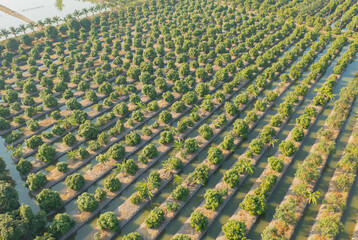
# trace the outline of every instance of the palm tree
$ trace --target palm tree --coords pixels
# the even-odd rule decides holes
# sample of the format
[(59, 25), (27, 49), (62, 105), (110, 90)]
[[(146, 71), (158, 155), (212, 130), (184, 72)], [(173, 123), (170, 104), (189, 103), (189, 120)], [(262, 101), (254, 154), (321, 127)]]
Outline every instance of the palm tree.
[(240, 161), (239, 159), (239, 161), (235, 163), (234, 168), (242, 174), (247, 173), (251, 175), (255, 169), (255, 167), (251, 165), (251, 161), (248, 159), (245, 160), (247, 161)]
[(62, 119), (57, 122), (63, 126), (63, 128), (65, 128), (67, 130), (73, 126), (71, 125), (74, 125), (71, 119), (67, 117), (66, 119)]
[(325, 97), (330, 99), (334, 99), (336, 95), (332, 93), (330, 89), (326, 88), (321, 88), (319, 89), (315, 89), (314, 91), (318, 92)]
[(85, 9), (82, 9), (81, 14), (86, 16), (87, 18), (89, 10), (87, 8), (83, 8)]
[(197, 112), (200, 108), (198, 105), (194, 104), (194, 106), (192, 110), (190, 111), (193, 112)]
[(93, 16), (95, 14), (95, 10), (96, 11), (94, 6), (93, 6), (88, 9), (92, 14)]
[(13, 27), (10, 27), (9, 29), (12, 34), (16, 37), (17, 37), (18, 29)]
[(21, 24), (19, 26), (19, 30), (23, 32), (25, 34), (26, 34), (26, 30), (28, 29), (27, 25)]
[(46, 19), (45, 17), (44, 23), (48, 25), (48, 26), (52, 24), (53, 22), (52, 18), (47, 17)]
[(61, 18), (57, 16), (54, 16), (52, 19), (55, 24), (56, 22), (57, 27), (58, 26), (60, 21), (61, 21)]
[(330, 92), (328, 93), (323, 94), (325, 95), (325, 97), (329, 98), (331, 100), (335, 98), (336, 94), (334, 94)]
[(74, 15), (79, 21), (81, 14), (82, 13), (78, 10), (75, 10), (73, 13), (73, 17)]
[(128, 91), (126, 89), (124, 85), (120, 85), (118, 86), (114, 86), (115, 91), (120, 95), (127, 95)]
[(213, 96), (213, 95), (208, 94), (203, 97), (205, 100), (210, 100)]
[(178, 186), (182, 184), (183, 180), (183, 178), (178, 175), (174, 175), (173, 184)]
[(95, 7), (95, 11), (97, 12), (101, 11), (101, 7), (98, 3)]
[(275, 145), (278, 141), (278, 139), (270, 139), (269, 144), (271, 147), (271, 144), (274, 149)]
[(22, 151), (23, 149), (22, 145), (20, 144), (18, 144), (16, 148), (14, 148), (12, 153), (11, 156), (16, 158), (18, 159), (22, 157), (23, 155)]
[(146, 104), (145, 104), (141, 102), (140, 101), (137, 105), (137, 108), (136, 109), (141, 111), (144, 112), (148, 112), (148, 110)]
[(164, 161), (162, 165), (162, 170), (163, 168), (164, 172), (170, 176), (172, 173), (174, 169), (172, 164), (171, 164), (169, 160), (165, 160), (167, 161)]
[(175, 150), (180, 151), (183, 149), (184, 145), (184, 141), (181, 139), (177, 140), (175, 140), (174, 145), (175, 146), (173, 146)]
[(144, 182), (138, 182), (136, 187), (135, 189), (139, 194), (141, 196), (148, 196), (150, 200), (153, 196), (153, 192), (152, 194), (150, 184), (145, 178), (143, 181)]
[(7, 39), (10, 33), (7, 29), (4, 28), (0, 30), (2, 35)]
[(35, 31), (36, 24), (33, 22), (31, 22), (27, 24), (27, 26), (30, 30), (31, 28), (34, 33)]
[(311, 204), (315, 204), (315, 205), (317, 204), (317, 200), (318, 200), (320, 196), (320, 192), (318, 191), (312, 193), (308, 193), (307, 200), (308, 198), (308, 203)]
[(14, 149), (14, 148), (13, 144), (9, 145), (6, 145), (7, 149), (7, 153), (8, 152)]
[(105, 10), (107, 8), (108, 4), (104, 2), (100, 3), (100, 8), (101, 10)]
[(244, 172), (245, 172), (251, 175), (255, 169), (255, 167), (251, 165), (251, 162), (248, 158), (244, 164)]
[(76, 125), (77, 123), (77, 122), (74, 116), (72, 115), (69, 116), (71, 117), (65, 116), (65, 117), (68, 122), (72, 125)]
[(73, 15), (71, 14), (67, 14), (65, 18), (64, 17), (65, 21), (69, 21), (69, 20), (73, 19)]
[(45, 23), (41, 20), (39, 20), (37, 23), (37, 25), (41, 27), (42, 29), (45, 25)]
[(56, 4), (55, 4), (58, 10), (59, 9), (61, 12), (64, 6), (63, 1), (64, 0), (56, 0)]
[(73, 160), (77, 158), (78, 152), (77, 150), (73, 150), (71, 151), (67, 151), (66, 159), (69, 160)]
[(121, 162), (123, 163), (118, 163), (113, 165), (117, 168), (114, 169), (115, 176), (116, 176), (121, 173), (124, 173), (125, 175), (125, 169), (126, 159), (125, 159)]

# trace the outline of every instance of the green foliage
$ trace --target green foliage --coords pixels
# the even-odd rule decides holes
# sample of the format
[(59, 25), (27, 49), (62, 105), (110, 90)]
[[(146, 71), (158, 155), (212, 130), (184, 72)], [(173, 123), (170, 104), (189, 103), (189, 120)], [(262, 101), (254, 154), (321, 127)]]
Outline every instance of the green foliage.
[(55, 191), (51, 191), (50, 189), (45, 189), (41, 191), (41, 193), (36, 196), (36, 199), (41, 209), (47, 212), (58, 209), (62, 204), (62, 200), (60, 197), (59, 193)]
[(151, 143), (144, 147), (143, 151), (143, 155), (145, 158), (152, 159), (158, 156), (159, 154), (159, 153), (156, 146), (155, 145)]
[(260, 134), (260, 139), (265, 143), (269, 143), (273, 136), (275, 136), (276, 132), (274, 128), (268, 125), (265, 125), (261, 133)]
[(285, 117), (287, 117), (291, 115), (292, 113), (292, 104), (288, 102), (284, 102), (282, 103), (281, 103), (279, 107), (278, 112), (284, 116)]
[(81, 124), (78, 131), (78, 135), (84, 137), (88, 139), (95, 139), (97, 137), (99, 130), (97, 126), (95, 126), (95, 124), (87, 120), (85, 123)]
[(286, 201), (277, 208), (275, 213), (274, 217), (280, 220), (286, 224), (294, 225), (297, 221), (295, 216), (296, 208), (297, 204), (295, 200), (291, 199), (288, 200), (290, 201)]
[(307, 129), (309, 126), (311, 122), (311, 118), (307, 115), (303, 114), (305, 115), (302, 115), (298, 118), (296, 120), (297, 125), (301, 127), (302, 128)]
[(49, 231), (53, 236), (58, 237), (66, 233), (75, 225), (75, 221), (72, 219), (70, 217), (67, 213), (60, 213), (55, 216), (53, 221), (52, 222), (49, 227)]
[(226, 195), (227, 191), (226, 192), (222, 189), (218, 190), (214, 189), (208, 189), (204, 195), (204, 197), (206, 201), (204, 206), (207, 210), (208, 209), (216, 210), (220, 205), (223, 201), (223, 196)]
[(184, 234), (177, 234), (170, 239), (172, 240), (191, 240), (191, 238)]
[(182, 160), (176, 157), (170, 157), (169, 159), (163, 162), (163, 167), (164, 169), (177, 170), (182, 168), (183, 167), (183, 163)]
[(249, 145), (250, 150), (254, 153), (256, 154), (260, 154), (262, 150), (264, 145), (264, 141), (260, 139), (253, 139)]
[(118, 178), (109, 176), (105, 179), (104, 184), (105, 189), (107, 189), (109, 191), (113, 192), (118, 191), (121, 187), (121, 183)]
[(141, 240), (141, 235), (139, 233), (133, 232), (131, 233), (130, 233), (126, 235), (124, 235), (122, 239), (125, 240)]
[(248, 194), (250, 195), (246, 195), (245, 199), (243, 201), (240, 205), (240, 207), (247, 211), (252, 215), (260, 215), (266, 211), (267, 207), (267, 202), (264, 196), (260, 195), (252, 194)]
[(246, 226), (244, 222), (235, 220), (228, 220), (228, 222), (222, 227), (222, 231), (223, 231), (226, 238), (230, 240), (237, 240), (244, 239), (245, 234), (246, 230)]
[(18, 50), (19, 46), (19, 42), (18, 40), (14, 38), (9, 38), (11, 39), (7, 39), (5, 42), (5, 45), (6, 49), (12, 52), (14, 52)]
[(167, 211), (171, 212), (175, 212), (179, 210), (180, 206), (180, 204), (176, 202), (170, 201), (171, 202), (167, 202), (165, 207)]
[(125, 148), (122, 144), (118, 143), (116, 143), (111, 146), (107, 152), (108, 156), (115, 160), (119, 161), (121, 159), (125, 156)]
[(95, 192), (95, 195), (94, 195), (96, 199), (100, 201), (104, 200), (107, 196), (107, 192), (102, 188), (97, 188)]
[(0, 130), (2, 130), (9, 129), (10, 127), (10, 121), (7, 120), (2, 117), (0, 117)]
[(172, 132), (170, 131), (163, 131), (160, 133), (160, 137), (159, 142), (162, 144), (168, 144), (174, 142), (174, 137)]
[(55, 154), (56, 156), (56, 150), (54, 146), (50, 145), (47, 143), (46, 143), (39, 147), (38, 152), (36, 156), (37, 159), (44, 162), (49, 163), (51, 163), (54, 159)]
[(246, 139), (247, 137), (248, 131), (249, 133), (249, 128), (248, 123), (243, 120), (239, 119), (234, 122), (234, 128), (233, 130), (234, 134), (240, 138)]
[(211, 164), (217, 164), (221, 163), (224, 159), (224, 156), (222, 150), (216, 147), (211, 147), (208, 152), (208, 159)]
[(326, 237), (327, 238), (332, 238), (336, 236), (345, 229), (340, 219), (340, 215), (338, 214), (332, 214), (330, 215), (324, 216), (318, 219), (317, 224), (317, 225), (315, 228), (315, 230), (320, 232), (322, 236)]
[(67, 176), (65, 180), (66, 187), (73, 190), (77, 191), (81, 189), (81, 187), (85, 184), (85, 180), (83, 176), (79, 173), (74, 173), (74, 174)]
[(279, 146), (279, 148), (283, 154), (283, 155), (287, 156), (291, 156), (292, 155), (298, 150), (296, 146), (295, 146), (293, 142), (289, 141), (282, 141)]
[(165, 110), (161, 112), (159, 118), (160, 121), (166, 124), (167, 124), (172, 120), (172, 116), (171, 113), (170, 113), (166, 110)]
[(202, 213), (197, 210), (193, 212), (190, 217), (190, 225), (198, 232), (202, 232), (206, 227), (208, 223), (208, 218), (202, 214)]
[(56, 165), (56, 167), (58, 171), (63, 173), (67, 171), (68, 170), (68, 166), (67, 163), (63, 162), (58, 162)]
[(201, 135), (204, 139), (208, 140), (212, 137), (213, 133), (213, 131), (208, 124), (206, 124), (206, 123), (202, 125), (199, 129), (200, 130), (198, 130)]
[(20, 204), (19, 205), (18, 198), (19, 200), (18, 194), (16, 190), (11, 184), (7, 183), (4, 183), (0, 184), (0, 212), (1, 214), (14, 210), (18, 208)]
[(271, 169), (278, 172), (282, 172), (281, 171), (284, 165), (283, 158), (281, 157), (277, 157), (273, 156), (268, 158), (268, 162)]
[(204, 185), (206, 182), (209, 176), (209, 168), (208, 166), (204, 164), (199, 164), (195, 169), (195, 171), (189, 174), (188, 178), (191, 183), (199, 184)]
[(79, 196), (77, 200), (78, 208), (82, 211), (92, 212), (98, 207), (98, 203), (94, 195), (89, 193), (85, 192)]
[(174, 189), (172, 194), (173, 198), (177, 200), (184, 201), (188, 198), (190, 192), (189, 188), (181, 186), (182, 185), (180, 185), (175, 188), (177, 189)]
[(67, 146), (71, 146), (75, 144), (76, 140), (76, 138), (74, 134), (70, 132), (71, 133), (68, 133), (65, 137), (64, 135), (63, 141)]
[(139, 144), (141, 141), (141, 136), (136, 131), (132, 131), (125, 136), (125, 141), (128, 146), (133, 146)]
[(45, 185), (47, 181), (46, 176), (46, 175), (41, 172), (36, 172), (38, 173), (30, 173), (27, 178), (26, 181), (26, 185), (30, 190), (31, 191), (36, 191), (38, 190)]
[(315, 108), (313, 107), (306, 107), (304, 110), (304, 114), (309, 116), (311, 117), (315, 117), (317, 114), (317, 112)]
[(198, 145), (198, 141), (194, 138), (189, 138), (185, 140), (184, 145), (185, 152), (190, 154), (195, 152), (197, 151), (199, 147)]
[(300, 127), (296, 127), (292, 129), (291, 134), (292, 137), (294, 141), (301, 141), (304, 137), (304, 133), (303, 129), (299, 128)]
[(198, 84), (197, 85), (195, 89), (196, 93), (201, 97), (203, 97), (209, 93), (209, 85), (206, 83), (202, 83), (202, 82)]
[(26, 175), (32, 168), (32, 163), (25, 159), (20, 159), (20, 160), (17, 165), (16, 168), (19, 172), (22, 175)]
[(231, 188), (236, 187), (238, 187), (240, 183), (240, 178), (238, 172), (234, 169), (230, 169), (224, 173), (223, 181)]
[(160, 225), (164, 220), (164, 212), (161, 208), (157, 207), (155, 207), (150, 213), (148, 216), (145, 220), (145, 222), (144, 222), (147, 227), (152, 229), (155, 228), (159, 227)]
[(111, 230), (115, 232), (118, 232), (120, 229), (119, 221), (117, 218), (115, 213), (113, 212), (106, 212), (102, 214), (101, 214), (97, 221), (97, 223), (98, 227), (102, 230)]

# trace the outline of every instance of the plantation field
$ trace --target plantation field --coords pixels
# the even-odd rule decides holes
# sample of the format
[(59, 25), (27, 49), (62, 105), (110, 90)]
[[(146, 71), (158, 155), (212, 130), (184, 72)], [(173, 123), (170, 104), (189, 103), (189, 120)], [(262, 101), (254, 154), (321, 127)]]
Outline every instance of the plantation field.
[(160, 239), (164, 240), (225, 239), (358, 239), (357, 210), (358, 126), (358, 31), (358, 2), (351, 0), (289, 0), (271, 1), (153, 0), (132, 2), (110, 1), (60, 18), (56, 17), (25, 26), (0, 31), (5, 40), (0, 43), (0, 158), (0, 239)]

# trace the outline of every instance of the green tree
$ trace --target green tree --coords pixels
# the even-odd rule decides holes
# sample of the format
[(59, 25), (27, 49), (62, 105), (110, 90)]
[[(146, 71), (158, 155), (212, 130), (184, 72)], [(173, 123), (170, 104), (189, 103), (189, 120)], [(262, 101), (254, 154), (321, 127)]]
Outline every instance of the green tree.
[(55, 191), (51, 191), (50, 189), (43, 189), (40, 194), (39, 193), (36, 197), (37, 202), (38, 202), (41, 209), (47, 212), (58, 209), (62, 204), (62, 200), (60, 197), (59, 193)]
[(51, 163), (53, 161), (56, 154), (56, 150), (54, 146), (50, 145), (47, 143), (46, 143), (39, 147), (38, 152), (36, 156), (37, 159), (44, 162), (49, 163)]
[(26, 185), (30, 190), (31, 191), (36, 191), (38, 190), (45, 185), (47, 181), (46, 176), (46, 175), (41, 172), (36, 172), (38, 173), (33, 173), (29, 174), (27, 178), (25, 186)]
[(155, 207), (150, 213), (146, 219), (145, 220), (145, 225), (149, 228), (156, 228), (160, 226), (160, 225), (164, 220), (164, 212), (161, 208), (157, 207)]
[(81, 189), (81, 187), (85, 184), (85, 180), (83, 176), (79, 173), (74, 173), (74, 174), (67, 176), (65, 180), (66, 187), (73, 190), (77, 191)]
[(53, 221), (52, 222), (49, 227), (49, 231), (53, 236), (58, 237), (66, 233), (75, 225), (75, 221), (72, 219), (70, 217), (67, 213), (60, 213), (55, 216)]
[(89, 193), (85, 192), (78, 197), (77, 202), (78, 206), (81, 211), (93, 212), (98, 206), (98, 203), (94, 195)]
[(230, 240), (240, 240), (245, 238), (246, 226), (244, 222), (235, 220), (228, 220), (228, 221), (222, 228), (223, 231), (226, 238)]
[(3, 183), (1, 184), (0, 185), (0, 212), (1, 214), (17, 209), (20, 205), (18, 201), (19, 198), (16, 190), (11, 184), (7, 183)]
[(97, 223), (98, 227), (102, 230), (111, 230), (115, 232), (118, 232), (120, 229), (119, 221), (117, 218), (115, 213), (113, 212), (106, 212), (102, 214), (101, 214), (97, 221)]
[(190, 217), (190, 225), (198, 232), (202, 232), (206, 227), (208, 223), (208, 218), (201, 213), (201, 212), (197, 210), (193, 212)]

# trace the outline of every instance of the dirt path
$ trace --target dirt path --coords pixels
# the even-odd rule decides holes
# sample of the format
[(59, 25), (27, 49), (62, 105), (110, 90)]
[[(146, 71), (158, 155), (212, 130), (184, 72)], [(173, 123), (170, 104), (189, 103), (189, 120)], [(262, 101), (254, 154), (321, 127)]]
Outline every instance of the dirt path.
[(7, 14), (11, 15), (24, 21), (28, 23), (33, 23), (35, 22), (31, 20), (17, 12), (14, 11), (0, 4), (0, 11), (1, 11)]

